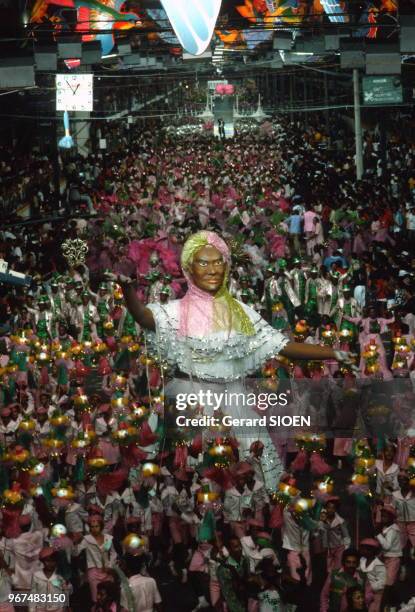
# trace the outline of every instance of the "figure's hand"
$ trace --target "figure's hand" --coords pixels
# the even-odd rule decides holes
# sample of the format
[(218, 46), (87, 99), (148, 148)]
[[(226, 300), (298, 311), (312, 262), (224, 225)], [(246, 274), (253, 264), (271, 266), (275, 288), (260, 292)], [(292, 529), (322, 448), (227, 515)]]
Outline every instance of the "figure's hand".
[(133, 283), (134, 281), (133, 279), (129, 277), (122, 274), (112, 273), (107, 273), (106, 272), (105, 277), (108, 281), (116, 283), (120, 285), (128, 285)]
[(136, 266), (133, 261), (126, 257), (122, 257), (122, 258), (114, 264), (113, 272), (107, 273), (106, 276), (110, 281), (116, 282), (122, 285), (126, 285), (131, 284), (135, 282), (136, 274)]
[(114, 272), (129, 278), (133, 277), (134, 279), (136, 276), (136, 264), (129, 258), (124, 256), (119, 259), (114, 266)]

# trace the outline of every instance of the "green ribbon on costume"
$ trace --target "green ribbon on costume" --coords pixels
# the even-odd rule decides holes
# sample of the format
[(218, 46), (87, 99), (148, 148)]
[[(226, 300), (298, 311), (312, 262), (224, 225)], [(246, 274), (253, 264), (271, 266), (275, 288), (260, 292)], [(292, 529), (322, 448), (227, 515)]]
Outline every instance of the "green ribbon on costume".
[(381, 453), (384, 449), (386, 445), (386, 437), (385, 433), (381, 432), (379, 432), (377, 438), (377, 454)]
[(9, 388), (8, 388), (11, 398), (15, 398), (16, 394), (16, 384), (14, 379), (10, 378), (9, 381)]
[(312, 507), (312, 512), (311, 512), (313, 519), (318, 521), (320, 517), (321, 509), (322, 511), (323, 506), (322, 502), (319, 500), (317, 500), (313, 508)]
[(316, 528), (316, 521), (311, 517), (309, 513), (304, 513), (299, 516), (298, 515), (297, 521), (300, 526), (304, 529), (308, 531), (314, 531)]
[[(7, 489), (9, 489), (10, 482), (9, 477), (8, 470), (4, 467), (3, 463), (0, 463), (0, 494), (1, 494)], [(3, 454), (3, 450), (2, 453), (0, 454)]]
[(33, 389), (37, 388), (37, 386), (35, 378), (32, 370), (30, 369), (29, 368), (28, 375), (28, 386)]
[(52, 482), (48, 482), (43, 485), (42, 486), (43, 496), (49, 508), (50, 506), (51, 508), (53, 498), (52, 493), (52, 489), (54, 486)]
[(144, 509), (148, 508), (149, 506), (149, 491), (147, 487), (146, 487), (141, 486), (139, 490), (135, 495), (136, 500), (139, 505)]
[(90, 320), (89, 310), (87, 309), (84, 314), (83, 322), (83, 326), (82, 341), (86, 341), (91, 339)]
[(58, 368), (57, 379), (57, 383), (60, 385), (67, 385), (69, 380), (68, 371), (67, 367), (65, 365), (61, 364)]
[(359, 514), (362, 518), (370, 516), (370, 512), (371, 506), (368, 496), (362, 493), (355, 493), (355, 499), (357, 508), (359, 512)]
[(82, 361), (85, 366), (90, 367), (93, 365), (93, 355), (88, 353), (83, 357)]
[(128, 349), (122, 349), (124, 350), (120, 351), (114, 360), (114, 370), (128, 370), (130, 366), (130, 356), (128, 352)]
[(160, 441), (164, 438), (165, 438), (167, 429), (164, 421), (160, 419), (158, 419), (158, 423), (155, 432), (154, 432), (157, 436)]
[(27, 370), (27, 353), (23, 352), (19, 352), (18, 354), (17, 352), (17, 357), (18, 361), (17, 362), (18, 368), (20, 372), (26, 372)]
[(197, 538), (198, 542), (204, 542), (213, 540), (215, 534), (216, 524), (214, 514), (212, 510), (208, 510), (205, 514), (201, 523), (198, 529)]
[(21, 432), (17, 437), (17, 444), (23, 447), (27, 450), (31, 450), (30, 449), (33, 439), (31, 438), (33, 438), (32, 434), (28, 432)]
[(75, 483), (83, 482), (85, 478), (85, 458), (81, 456), (78, 456), (74, 470), (74, 474), (73, 478)]

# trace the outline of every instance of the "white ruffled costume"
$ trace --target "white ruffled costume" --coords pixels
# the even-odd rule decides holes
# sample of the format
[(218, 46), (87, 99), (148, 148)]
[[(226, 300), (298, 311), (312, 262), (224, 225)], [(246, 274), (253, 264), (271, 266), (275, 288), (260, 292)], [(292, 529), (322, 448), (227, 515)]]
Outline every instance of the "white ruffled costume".
[[(163, 305), (159, 303), (147, 304), (153, 315), (156, 326), (156, 332), (146, 332), (147, 339), (155, 354), (166, 363), (189, 377), (189, 380), (176, 378), (166, 385), (165, 396), (172, 399), (179, 393), (187, 394), (209, 389), (214, 393), (222, 393), (226, 390), (229, 394), (247, 393), (246, 378), (259, 370), (267, 360), (278, 354), (289, 341), (285, 336), (273, 328), (255, 311), (243, 303), (239, 302), (254, 327), (254, 334), (247, 335), (233, 329), (216, 331), (203, 335), (184, 336), (179, 333), (180, 321), (180, 300), (175, 300)], [(283, 470), (283, 466), (268, 432), (263, 428), (258, 428), (258, 433), (251, 427), (242, 435), (238, 435), (240, 459), (247, 458), (252, 442), (260, 439), (264, 445), (262, 460), (265, 483), (268, 489), (274, 490)], [(248, 406), (240, 406), (236, 401), (220, 407), (221, 412), (235, 418), (257, 418), (261, 415)], [(204, 406), (204, 414), (217, 416), (212, 406)]]

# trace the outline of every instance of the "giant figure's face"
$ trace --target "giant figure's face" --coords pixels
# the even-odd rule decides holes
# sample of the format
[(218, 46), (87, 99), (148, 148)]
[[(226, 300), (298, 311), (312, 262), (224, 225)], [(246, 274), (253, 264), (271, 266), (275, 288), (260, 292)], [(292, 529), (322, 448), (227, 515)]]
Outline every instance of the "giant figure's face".
[(195, 254), (191, 265), (189, 271), (192, 277), (194, 284), (200, 289), (210, 294), (214, 295), (218, 292), (222, 285), (224, 280), (226, 269), (226, 263), (221, 253), (213, 246), (208, 245), (199, 249)]

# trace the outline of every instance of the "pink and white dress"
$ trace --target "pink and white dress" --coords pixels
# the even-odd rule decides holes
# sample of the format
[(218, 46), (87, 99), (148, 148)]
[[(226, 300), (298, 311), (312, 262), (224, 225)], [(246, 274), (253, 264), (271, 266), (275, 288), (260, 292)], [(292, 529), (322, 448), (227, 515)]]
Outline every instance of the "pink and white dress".
[[(381, 318), (373, 319), (368, 317), (363, 319), (344, 316), (344, 318), (353, 323), (362, 325), (362, 330), (359, 336), (360, 350), (362, 356), (363, 354), (366, 346), (372, 342), (376, 344), (379, 357), (378, 358), (378, 363), (380, 367), (380, 375), (385, 380), (392, 380), (393, 376), (386, 363), (386, 355), (381, 336), (382, 333), (388, 331), (388, 325), (394, 322), (394, 318), (388, 319)], [(365, 360), (361, 355), (360, 365), (360, 369), (362, 377), (370, 377), (365, 372)], [(370, 331), (373, 324), (377, 324), (379, 327), (379, 331), (375, 333)]]

